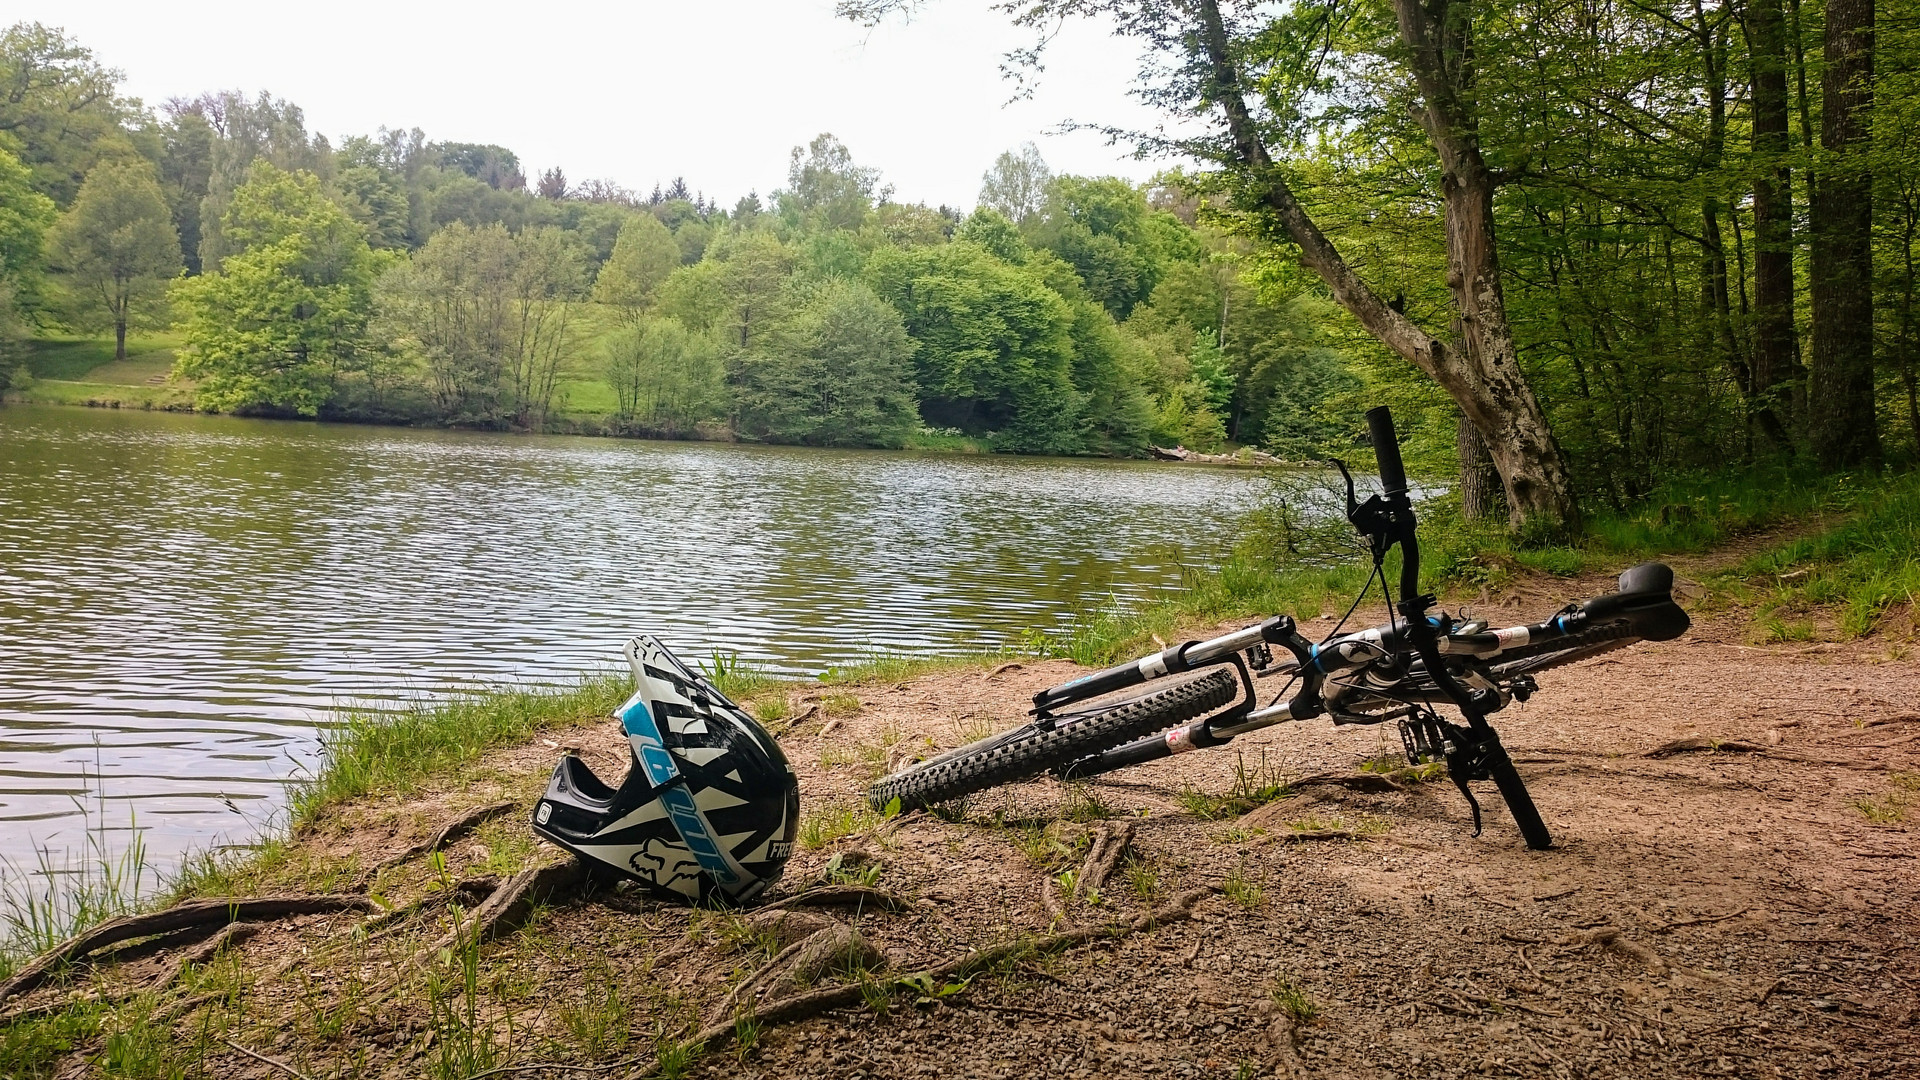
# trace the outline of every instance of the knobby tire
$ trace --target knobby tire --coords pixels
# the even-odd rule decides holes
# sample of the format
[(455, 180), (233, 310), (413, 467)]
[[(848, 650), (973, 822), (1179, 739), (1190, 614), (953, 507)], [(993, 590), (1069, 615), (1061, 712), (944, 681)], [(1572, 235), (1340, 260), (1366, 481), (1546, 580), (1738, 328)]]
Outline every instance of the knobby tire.
[(1049, 730), (1033, 725), (1012, 732), (996, 735), (882, 778), (869, 789), (868, 801), (876, 809), (886, 809), (898, 798), (902, 811), (953, 801), (969, 794), (1030, 777), (1200, 716), (1226, 705), (1240, 693), (1233, 673), (1219, 668), (1193, 680), (1149, 693), (1089, 715), (1062, 718)]

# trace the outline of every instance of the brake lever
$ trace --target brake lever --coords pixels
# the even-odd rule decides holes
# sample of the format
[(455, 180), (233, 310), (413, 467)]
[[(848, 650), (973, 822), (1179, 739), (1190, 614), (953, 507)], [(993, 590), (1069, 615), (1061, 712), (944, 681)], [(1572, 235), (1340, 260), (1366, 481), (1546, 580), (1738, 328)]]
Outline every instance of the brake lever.
[(1352, 522), (1359, 509), (1359, 503), (1357, 499), (1355, 482), (1345, 462), (1338, 458), (1328, 458), (1329, 462), (1338, 469), (1344, 480), (1346, 492), (1346, 514), (1348, 521)]

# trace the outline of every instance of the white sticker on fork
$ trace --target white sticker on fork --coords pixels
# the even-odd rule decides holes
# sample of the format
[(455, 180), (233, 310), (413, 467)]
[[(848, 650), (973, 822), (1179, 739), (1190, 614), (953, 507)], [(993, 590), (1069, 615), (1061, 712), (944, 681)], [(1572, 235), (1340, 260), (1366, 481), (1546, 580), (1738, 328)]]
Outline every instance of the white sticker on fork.
[(1191, 751), (1196, 749), (1192, 741), (1189, 727), (1183, 726), (1171, 730), (1165, 735), (1165, 740), (1172, 754), (1178, 754)]
[(1155, 653), (1138, 661), (1137, 668), (1144, 679), (1155, 679), (1168, 673), (1164, 657), (1161, 653)]

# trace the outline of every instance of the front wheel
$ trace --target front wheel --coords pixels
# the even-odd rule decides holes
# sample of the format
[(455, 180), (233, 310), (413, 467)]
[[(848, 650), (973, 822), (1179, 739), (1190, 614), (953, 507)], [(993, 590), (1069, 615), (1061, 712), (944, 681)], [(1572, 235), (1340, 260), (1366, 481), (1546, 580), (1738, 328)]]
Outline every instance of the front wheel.
[(903, 811), (946, 802), (1002, 784), (1022, 780), (1132, 740), (1199, 717), (1231, 702), (1238, 695), (1238, 684), (1229, 670), (1217, 669), (1198, 678), (1131, 699), (1095, 713), (1058, 718), (1050, 728), (1034, 724), (976, 742), (882, 778), (868, 790), (869, 804), (882, 811), (897, 799)]

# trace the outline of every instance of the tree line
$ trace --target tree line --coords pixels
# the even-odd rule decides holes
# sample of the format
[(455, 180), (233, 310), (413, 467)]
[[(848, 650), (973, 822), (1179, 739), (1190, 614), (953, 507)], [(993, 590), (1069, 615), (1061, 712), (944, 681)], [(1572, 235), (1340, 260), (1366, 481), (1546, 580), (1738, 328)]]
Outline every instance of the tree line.
[[(1577, 528), (1581, 501), (1630, 503), (1676, 472), (1785, 457), (1836, 471), (1913, 460), (1920, 431), (1915, 242), (1920, 233), (1920, 27), (1905, 10), (1877, 14), (1873, 0), (1340, 0), (1279, 6), (1235, 0), (1041, 0), (1005, 9), (1038, 37), (1018, 77), (1039, 78), (1044, 47), (1063, 19), (1095, 19), (1146, 47), (1137, 94), (1178, 122), (1155, 132), (1108, 131), (1143, 148), (1202, 162), (1191, 188), (1205, 198), (1205, 220), (1249, 244), (1256, 273), (1309, 280), (1348, 314), (1346, 347), (1377, 394), (1426, 410), (1427, 443), (1456, 442), (1470, 512), (1504, 501), (1513, 527), (1551, 533)], [(919, 5), (917, 0), (841, 0), (841, 15), (868, 23)]]
[(903, 201), (831, 134), (792, 150), (785, 187), (723, 208), (678, 180), (644, 195), (603, 179), (574, 184), (556, 167), (531, 178), (504, 146), (431, 142), (416, 128), (331, 141), (308, 131), (300, 108), (267, 94), (208, 93), (151, 108), (118, 93), (118, 74), (61, 31), (22, 23), (0, 37), (0, 371), (31, 368), (33, 335), (111, 331), (122, 359), (129, 330), (170, 328), (181, 336), (174, 373), (193, 382), (199, 407), (217, 411), (536, 429), (579, 427), (583, 413), (613, 433), (892, 447), (929, 435), (966, 436), (1004, 451), (1138, 455), (1155, 443), (1213, 449), (1232, 441), (1305, 457), (1349, 436), (1340, 399), (1361, 385), (1329, 329), (1334, 310), (1314, 290), (1251, 273), (1247, 244), (1203, 218), (1201, 200), (1178, 175), (1156, 184), (1054, 174), (1031, 144), (1003, 154), (983, 175), (979, 206), (970, 212)]

